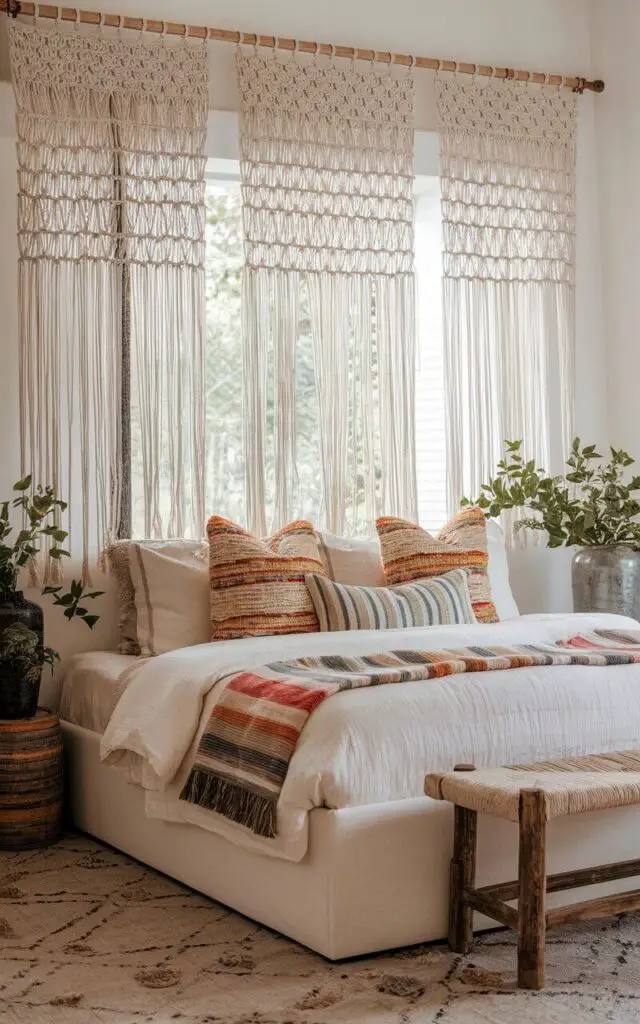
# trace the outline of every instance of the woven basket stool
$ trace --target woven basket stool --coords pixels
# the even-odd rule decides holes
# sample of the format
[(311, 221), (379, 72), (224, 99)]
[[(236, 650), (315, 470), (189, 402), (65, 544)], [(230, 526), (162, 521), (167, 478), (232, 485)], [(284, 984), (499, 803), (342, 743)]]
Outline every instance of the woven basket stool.
[[(546, 893), (640, 875), (640, 859), (547, 876), (545, 865), (546, 822), (555, 817), (640, 803), (640, 751), (629, 751), (476, 771), (472, 765), (458, 765), (453, 772), (427, 774), (424, 789), (429, 797), (454, 803), (454, 847), (450, 876), (449, 947), (457, 953), (468, 953), (472, 946), (474, 909), (518, 932), (518, 988), (539, 989), (544, 986), (544, 950), (546, 929), (553, 926), (640, 909), (640, 889), (544, 911)], [(475, 889), (475, 867), (478, 812), (519, 822), (519, 861), (518, 880)], [(517, 910), (507, 904), (517, 899)]]
[(0, 850), (20, 850), (47, 846), (57, 841), (61, 834), (63, 802), (63, 756), (62, 737), (58, 716), (40, 708), (34, 717), (25, 719), (0, 720)]

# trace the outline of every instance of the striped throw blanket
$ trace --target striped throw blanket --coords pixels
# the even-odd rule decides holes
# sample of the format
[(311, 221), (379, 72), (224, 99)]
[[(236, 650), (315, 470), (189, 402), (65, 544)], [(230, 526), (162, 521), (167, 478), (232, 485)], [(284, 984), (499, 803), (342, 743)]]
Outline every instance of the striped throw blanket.
[(640, 662), (640, 632), (598, 630), (557, 644), (527, 644), (510, 647), (470, 647), (425, 651), (409, 650), (387, 652), (360, 657), (335, 655), (278, 662), (230, 676), (204, 730), (181, 798), (219, 813), (264, 837), (275, 837), (277, 803), (298, 738), (309, 716), (323, 701), (342, 690), (401, 682), (420, 681), (468, 672), (505, 670), (522, 667), (564, 665), (602, 666)]

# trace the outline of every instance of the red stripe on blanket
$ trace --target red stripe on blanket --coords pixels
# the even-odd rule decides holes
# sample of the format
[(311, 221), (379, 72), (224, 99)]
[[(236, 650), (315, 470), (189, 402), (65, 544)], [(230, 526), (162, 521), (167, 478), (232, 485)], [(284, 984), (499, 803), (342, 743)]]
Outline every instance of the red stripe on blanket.
[(335, 691), (337, 687), (314, 689), (307, 688), (281, 678), (272, 680), (257, 676), (251, 673), (240, 673), (228, 685), (227, 689), (285, 706), (294, 707), (311, 713), (320, 703)]
[(247, 733), (257, 731), (267, 733), (271, 736), (283, 738), (295, 745), (300, 733), (300, 728), (257, 716), (219, 705), (214, 708), (212, 716), (229, 725), (247, 729)]

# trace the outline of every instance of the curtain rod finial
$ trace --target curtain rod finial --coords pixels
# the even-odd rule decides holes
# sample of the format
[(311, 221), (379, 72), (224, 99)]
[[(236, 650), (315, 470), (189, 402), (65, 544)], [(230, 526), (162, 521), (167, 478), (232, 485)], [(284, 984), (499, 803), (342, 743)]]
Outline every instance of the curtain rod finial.
[(605, 88), (605, 84), (603, 80), (594, 80), (592, 88), (597, 93), (602, 93)]
[(7, 13), (11, 18), (15, 19), (21, 11), (21, 3), (17, 0), (7, 0)]

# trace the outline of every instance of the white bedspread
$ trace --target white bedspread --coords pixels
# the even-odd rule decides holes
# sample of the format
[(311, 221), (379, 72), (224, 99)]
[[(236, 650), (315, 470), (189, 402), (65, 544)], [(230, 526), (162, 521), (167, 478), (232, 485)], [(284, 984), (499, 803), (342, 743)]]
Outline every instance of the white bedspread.
[(307, 848), (307, 814), (314, 807), (340, 808), (422, 795), (425, 771), (450, 768), (458, 761), (484, 766), (554, 756), (630, 748), (640, 744), (640, 666), (551, 666), (464, 674), (441, 679), (344, 691), (323, 702), (309, 719), (294, 753), (278, 806), (278, 838), (264, 839), (216, 814), (178, 799), (197, 741), (230, 672), (280, 659), (334, 653), (363, 654), (395, 649), (416, 649), (558, 641), (592, 628), (639, 628), (635, 621), (609, 614), (525, 616), (491, 625), (471, 625), (255, 638), (200, 645), (139, 662), (102, 738), (102, 759), (122, 767), (147, 789), (146, 813), (168, 820), (189, 821), (223, 835), (247, 847), (292, 860), (301, 860)]

